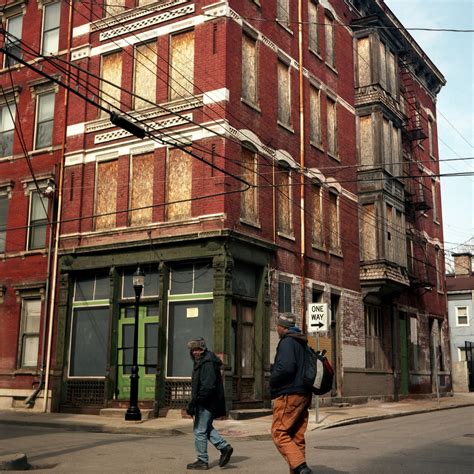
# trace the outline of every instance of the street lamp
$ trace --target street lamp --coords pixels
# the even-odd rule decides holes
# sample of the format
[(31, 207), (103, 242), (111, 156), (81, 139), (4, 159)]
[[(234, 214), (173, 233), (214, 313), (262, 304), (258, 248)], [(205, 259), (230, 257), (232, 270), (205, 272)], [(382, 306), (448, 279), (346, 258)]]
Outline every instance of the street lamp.
[(138, 404), (138, 383), (139, 379), (137, 358), (138, 348), (138, 330), (139, 308), (139, 303), (144, 285), (145, 275), (138, 265), (136, 272), (133, 275), (133, 285), (135, 293), (135, 315), (134, 328), (133, 351), (133, 359), (130, 378), (130, 399), (129, 406), (125, 415), (125, 420), (132, 421), (141, 421), (141, 413)]

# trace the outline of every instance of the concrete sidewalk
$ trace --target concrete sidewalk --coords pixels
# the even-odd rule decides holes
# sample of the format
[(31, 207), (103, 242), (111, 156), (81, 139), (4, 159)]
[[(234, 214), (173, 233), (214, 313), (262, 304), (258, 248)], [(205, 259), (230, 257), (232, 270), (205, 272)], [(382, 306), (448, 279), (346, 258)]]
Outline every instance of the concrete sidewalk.
[[(145, 435), (154, 436), (171, 436), (192, 434), (192, 420), (188, 418), (182, 418), (180, 410), (171, 410), (167, 417), (149, 419), (138, 422), (125, 421), (122, 417), (113, 417), (56, 413), (39, 413), (29, 410), (0, 410), (0, 430), (5, 431), (11, 424), (64, 429), (66, 430)], [(324, 407), (319, 409), (317, 424), (315, 407), (311, 409), (308, 430), (316, 430), (327, 429), (350, 424), (363, 423), (383, 419), (474, 405), (474, 393), (469, 394), (457, 394), (451, 397), (423, 399), (407, 399), (399, 402), (389, 403), (377, 401), (370, 401), (366, 404), (340, 407)], [(271, 414), (257, 418), (233, 420), (235, 419), (215, 420), (215, 426), (225, 437), (245, 439), (270, 439)]]

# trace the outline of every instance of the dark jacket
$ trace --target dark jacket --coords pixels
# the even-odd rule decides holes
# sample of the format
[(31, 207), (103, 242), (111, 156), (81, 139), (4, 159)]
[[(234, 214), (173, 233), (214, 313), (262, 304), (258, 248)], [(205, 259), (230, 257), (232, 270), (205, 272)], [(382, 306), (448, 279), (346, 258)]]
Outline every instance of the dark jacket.
[(221, 360), (211, 351), (206, 350), (199, 360), (194, 360), (192, 379), (192, 396), (191, 405), (203, 407), (212, 413), (214, 418), (218, 418), (226, 415), (224, 391), (223, 383), (220, 369), (222, 364)]
[(270, 384), (271, 398), (274, 399), (281, 395), (292, 394), (304, 394), (309, 392), (304, 385), (302, 376), (303, 371), (305, 348), (307, 344), (307, 338), (299, 329), (294, 327), (281, 337), (277, 349), (273, 368), (271, 373)]

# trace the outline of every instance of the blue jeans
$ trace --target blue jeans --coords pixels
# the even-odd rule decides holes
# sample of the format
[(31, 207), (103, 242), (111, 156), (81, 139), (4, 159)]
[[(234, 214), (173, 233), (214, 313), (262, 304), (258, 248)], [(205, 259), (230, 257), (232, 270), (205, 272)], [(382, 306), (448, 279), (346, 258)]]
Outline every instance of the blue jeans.
[(207, 450), (208, 440), (214, 445), (216, 449), (221, 450), (225, 448), (229, 443), (223, 439), (219, 433), (213, 426), (213, 418), (212, 413), (200, 406), (197, 406), (195, 415), (193, 428), (195, 439), (195, 446), (198, 459), (208, 464), (208, 454)]

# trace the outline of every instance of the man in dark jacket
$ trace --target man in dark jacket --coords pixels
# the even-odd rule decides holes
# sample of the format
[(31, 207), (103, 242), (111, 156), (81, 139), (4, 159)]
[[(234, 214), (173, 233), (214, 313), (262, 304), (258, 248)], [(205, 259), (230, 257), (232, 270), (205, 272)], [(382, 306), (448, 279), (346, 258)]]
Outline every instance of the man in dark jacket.
[(233, 448), (219, 433), (213, 426), (213, 420), (226, 415), (223, 381), (220, 370), (222, 362), (214, 353), (208, 350), (204, 339), (199, 337), (189, 341), (187, 345), (194, 363), (192, 377), (192, 398), (186, 411), (190, 416), (194, 416), (194, 422), (193, 426), (197, 458), (194, 462), (187, 465), (188, 470), (208, 470), (208, 454), (207, 450), (208, 440), (221, 452), (219, 467), (225, 466), (229, 461), (233, 452)]
[(295, 315), (288, 313), (280, 314), (277, 323), (277, 331), (280, 338), (270, 379), (270, 386), (273, 405), (272, 438), (276, 447), (289, 465), (291, 472), (299, 474), (312, 474), (311, 470), (307, 465), (305, 459), (305, 433), (308, 421), (308, 410), (311, 404), (312, 392), (303, 384), (303, 372), (305, 349), (307, 338), (295, 324)]

